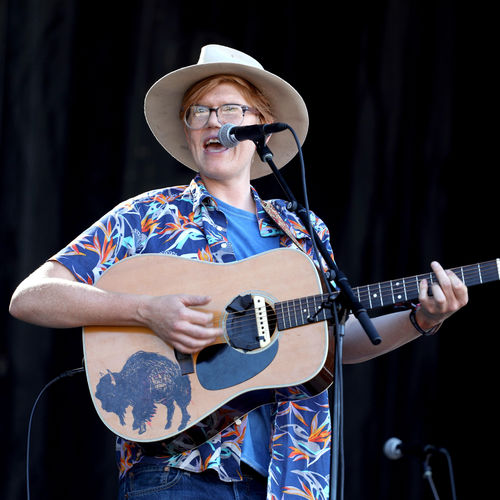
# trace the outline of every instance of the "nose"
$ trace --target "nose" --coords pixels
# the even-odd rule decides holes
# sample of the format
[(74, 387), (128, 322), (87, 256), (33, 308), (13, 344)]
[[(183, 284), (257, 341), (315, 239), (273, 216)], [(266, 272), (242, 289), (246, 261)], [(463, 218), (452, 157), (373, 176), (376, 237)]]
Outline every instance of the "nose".
[(217, 110), (215, 109), (210, 109), (209, 114), (209, 116), (207, 122), (207, 127), (220, 127), (220, 124), (218, 120), (217, 114)]

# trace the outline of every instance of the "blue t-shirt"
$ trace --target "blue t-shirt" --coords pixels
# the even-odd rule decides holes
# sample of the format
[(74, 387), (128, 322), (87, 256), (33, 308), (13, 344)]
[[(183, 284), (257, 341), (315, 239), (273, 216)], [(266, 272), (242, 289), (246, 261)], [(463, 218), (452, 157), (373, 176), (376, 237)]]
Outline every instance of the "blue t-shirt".
[[(237, 261), (279, 247), (279, 236), (262, 237), (260, 233), (257, 218), (255, 214), (232, 206), (216, 198), (219, 209), (225, 214), (227, 221), (227, 239), (231, 242)], [(249, 465), (264, 476), (268, 476), (268, 468), (270, 459), (269, 444), (271, 433), (271, 407), (267, 405), (257, 408), (248, 414), (245, 438), (243, 439), (241, 460)]]

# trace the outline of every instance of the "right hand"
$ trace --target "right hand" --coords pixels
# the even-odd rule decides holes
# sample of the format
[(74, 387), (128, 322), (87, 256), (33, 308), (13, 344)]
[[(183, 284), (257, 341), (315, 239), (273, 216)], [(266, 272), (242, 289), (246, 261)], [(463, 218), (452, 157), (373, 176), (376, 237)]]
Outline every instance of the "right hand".
[(150, 296), (139, 312), (146, 326), (175, 349), (186, 354), (191, 354), (199, 351), (215, 341), (218, 337), (223, 335), (222, 329), (213, 326), (213, 314), (194, 309), (193, 306), (205, 306), (212, 300), (208, 296), (180, 295)]

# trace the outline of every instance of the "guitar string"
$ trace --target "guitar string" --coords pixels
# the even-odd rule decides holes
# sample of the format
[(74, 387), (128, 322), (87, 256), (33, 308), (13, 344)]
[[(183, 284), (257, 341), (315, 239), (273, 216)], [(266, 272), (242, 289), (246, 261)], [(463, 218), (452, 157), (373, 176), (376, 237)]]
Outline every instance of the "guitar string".
[[(305, 301), (316, 300), (317, 298), (326, 299), (328, 295), (326, 294), (320, 294), (311, 296), (277, 302), (279, 304), (286, 308), (286, 312), (290, 314), (294, 314), (303, 309), (304, 305), (298, 302), (300, 301)], [(378, 285), (367, 285), (364, 287), (367, 297), (369, 293), (369, 287), (374, 287), (381, 294), (390, 290), (389, 295), (394, 296), (392, 282), (385, 282)], [(489, 269), (482, 270), (481, 274), (485, 282), (497, 279), (498, 273), (488, 274)], [(420, 278), (420, 280), (424, 278), (431, 279), (431, 274), (425, 274), (416, 276), (409, 278), (405, 278), (404, 280), (415, 280), (415, 278)], [(470, 272), (464, 271), (464, 276), (471, 277), (469, 276), (477, 275), (477, 270), (475, 270)], [(417, 281), (415, 284), (410, 284), (416, 293), (418, 290)], [(403, 302), (401, 300), (393, 300), (393, 303)], [(233, 314), (239, 314), (237, 313), (227, 313), (228, 318)], [(403, 281), (403, 278), (400, 280), (393, 280), (394, 282)], [(316, 302), (315, 302), (313, 307), (317, 307)], [(407, 288), (407, 284), (402, 286)], [(435, 275), (433, 275), (433, 279), (435, 280)], [(386, 284), (385, 288), (381, 287)], [(366, 301), (370, 299), (362, 299)], [(254, 321), (254, 317), (250, 321)]]
[[(281, 305), (282, 309), (282, 315), (295, 316), (294, 326), (298, 326), (297, 317), (298, 315), (302, 317), (300, 325), (308, 323), (307, 319), (311, 313), (315, 313), (318, 306), (317, 301), (325, 300), (328, 296), (327, 294), (319, 294), (311, 296), (277, 302), (275, 305)], [(393, 299), (390, 303), (394, 303), (403, 302), (403, 300), (394, 300), (393, 285), (392, 283), (403, 282), (411, 280), (416, 282), (411, 284), (412, 288), (418, 290), (418, 283), (422, 278), (436, 280), (435, 273), (426, 273), (424, 274), (398, 280), (389, 281), (378, 284), (367, 285), (359, 288), (356, 290), (364, 290), (364, 298), (361, 298), (362, 293), (359, 294), (359, 301), (369, 301), (372, 296), (369, 297), (370, 293), (369, 288), (372, 287), (381, 295), (390, 290), (389, 294)], [(495, 260), (490, 262), (483, 263), (480, 272), (484, 282), (492, 281), (499, 278)], [(256, 320), (255, 312), (247, 312), (242, 318), (233, 320), (232, 327), (232, 332), (236, 329), (234, 323), (236, 321), (238, 329), (245, 329), (249, 325), (255, 324)], [(465, 268), (458, 268), (452, 270), (460, 277), (462, 276), (466, 279), (475, 276), (479, 277), (478, 269), (472, 265)], [(272, 306), (270, 311), (266, 314), (270, 320), (277, 321), (278, 316)], [(239, 313), (227, 313), (226, 315), (222, 314), (217, 314), (217, 321), (220, 323), (222, 315), (228, 318)], [(402, 287), (406, 289), (409, 286), (404, 283)], [(304, 322), (304, 314), (307, 313), (306, 320)], [(495, 266), (489, 270), (488, 265)], [(312, 304), (313, 308), (311, 312), (309, 309)], [(293, 323), (290, 317), (288, 323)], [(325, 318), (317, 320), (322, 322)], [(462, 272), (457, 274), (458, 269)], [(307, 310), (303, 309), (307, 306)]]
[[(285, 329), (294, 327), (304, 325), (309, 323), (308, 318), (312, 315), (316, 314), (320, 302), (329, 296), (326, 294), (321, 294), (278, 302), (274, 305), (278, 305), (282, 306), (281, 317), (287, 317), (284, 322)], [(245, 315), (241, 318), (233, 319), (231, 326), (231, 331), (236, 337), (247, 329), (249, 325), (255, 325), (256, 321), (256, 316), (255, 311), (247, 311)], [(271, 321), (277, 321), (278, 316), (272, 306), (267, 318)], [(323, 321), (327, 318), (321, 316), (321, 312), (316, 321)], [(493, 275), (487, 275), (486, 279), (497, 276), (497, 274)], [(228, 317), (232, 314), (238, 313), (228, 313)], [(397, 300), (392, 303), (397, 303)], [(287, 328), (286, 324), (290, 325)]]

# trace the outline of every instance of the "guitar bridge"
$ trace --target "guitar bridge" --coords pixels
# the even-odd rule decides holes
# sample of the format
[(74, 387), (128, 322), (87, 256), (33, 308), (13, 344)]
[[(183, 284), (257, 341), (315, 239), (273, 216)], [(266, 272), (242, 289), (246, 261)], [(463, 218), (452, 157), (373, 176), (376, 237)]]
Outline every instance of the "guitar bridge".
[(263, 297), (259, 296), (253, 296), (253, 300), (255, 312), (255, 316), (257, 329), (258, 333), (258, 340), (261, 348), (267, 346), (270, 342), (270, 334), (268, 321), (267, 314), (267, 308), (266, 303)]
[(272, 309), (263, 296), (250, 293), (237, 296), (226, 308), (226, 331), (229, 343), (232, 347), (246, 351), (251, 351), (267, 347), (271, 344), (271, 335), (276, 326), (276, 320), (272, 319)]

